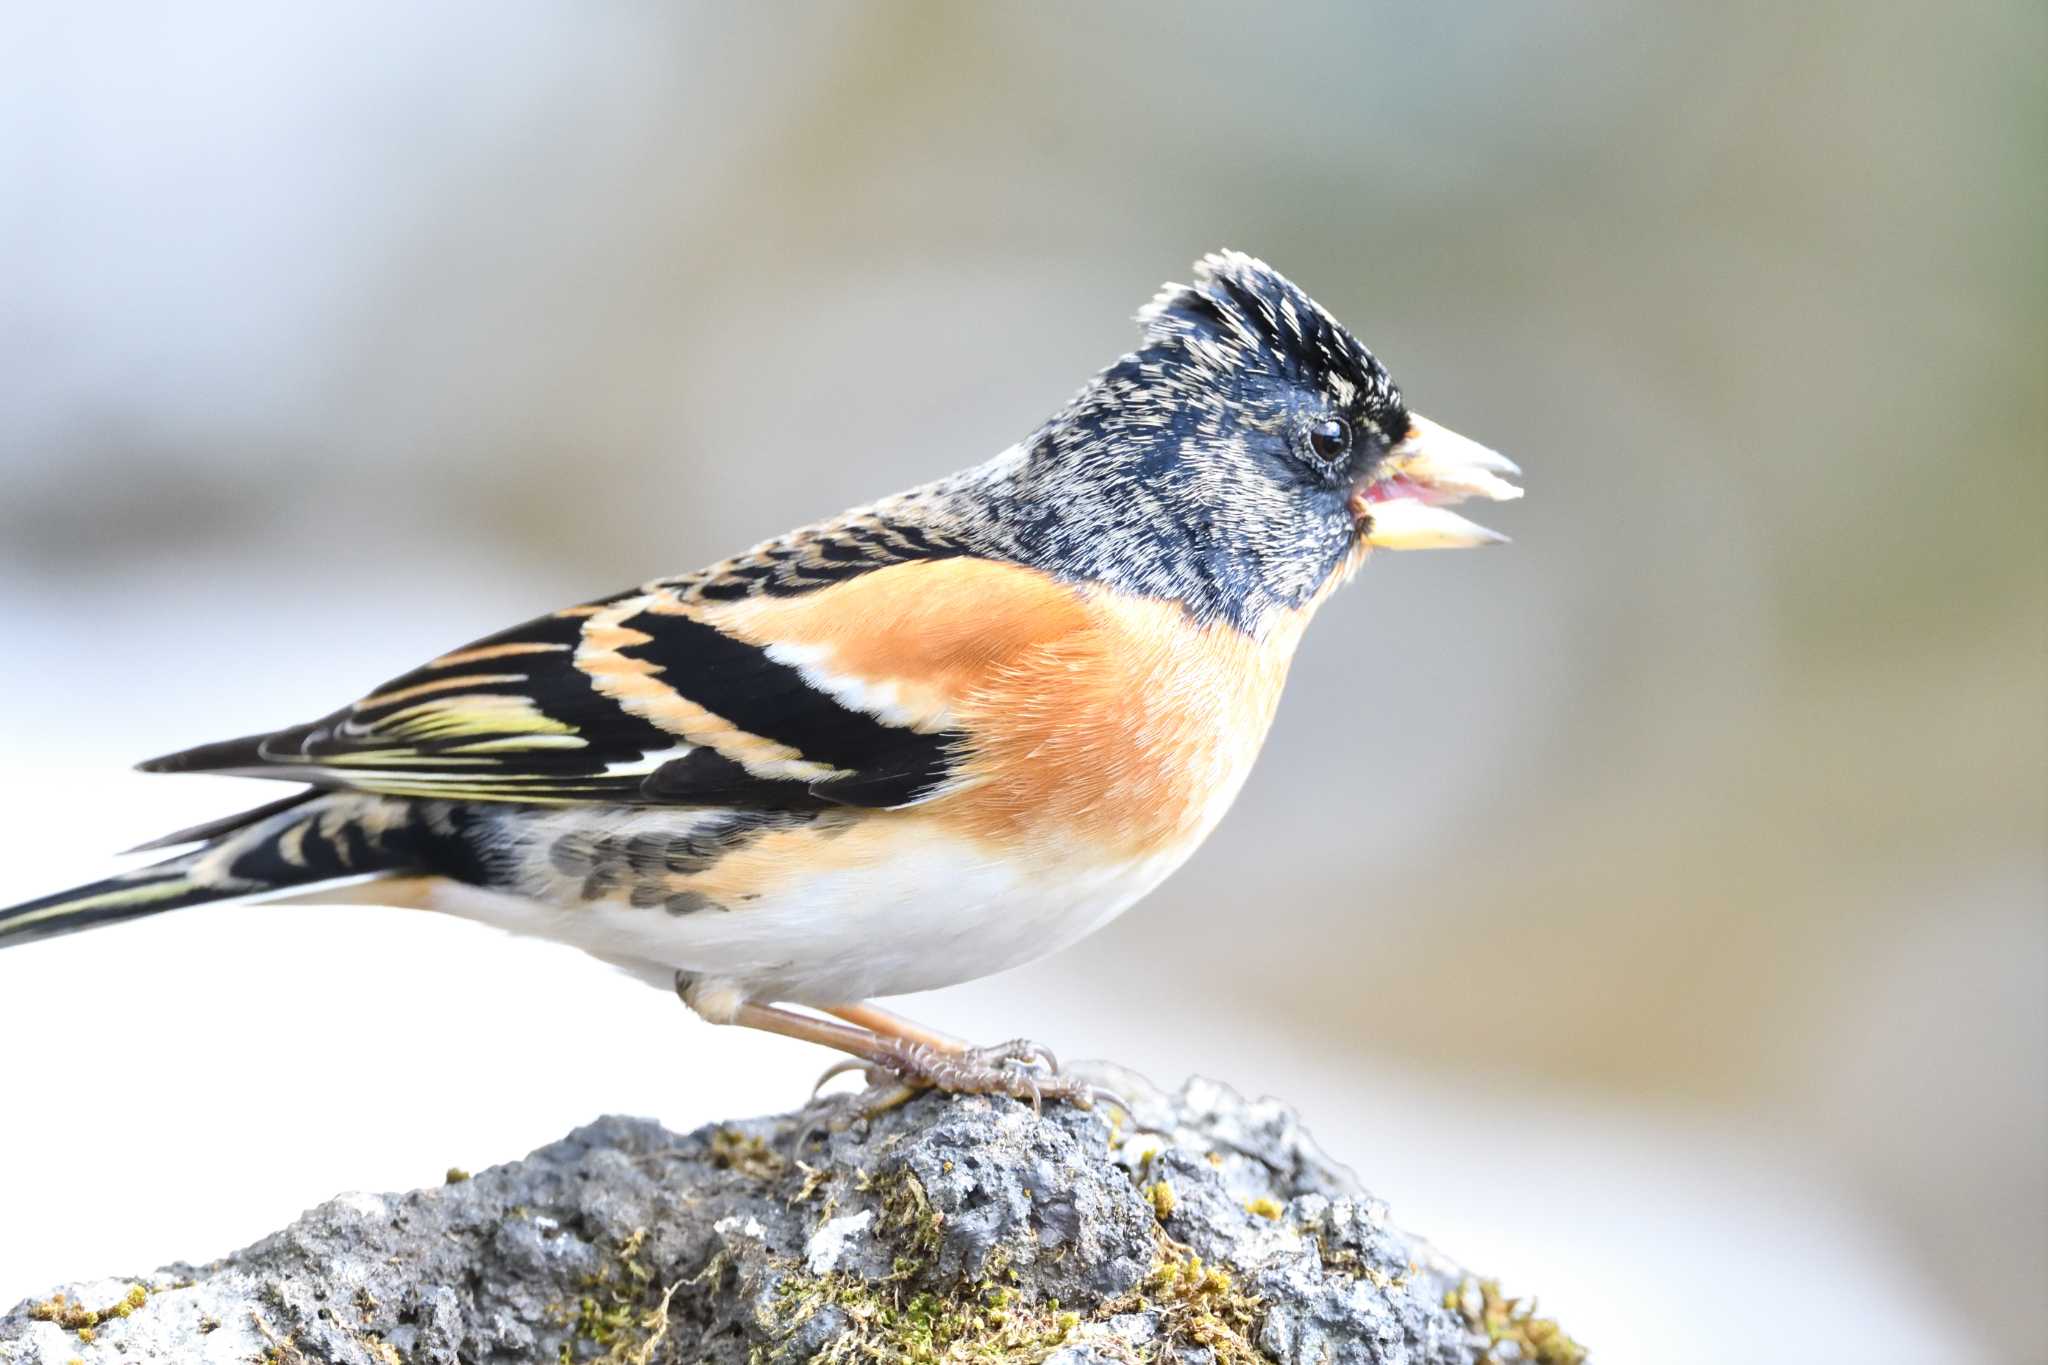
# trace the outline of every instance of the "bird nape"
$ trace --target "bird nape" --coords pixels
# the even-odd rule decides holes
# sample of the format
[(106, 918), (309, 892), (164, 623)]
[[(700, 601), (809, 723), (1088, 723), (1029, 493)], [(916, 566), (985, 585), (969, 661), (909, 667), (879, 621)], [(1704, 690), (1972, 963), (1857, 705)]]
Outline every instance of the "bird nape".
[(1459, 501), (1519, 497), (1511, 462), (1415, 414), (1379, 360), (1299, 288), (1257, 259), (1226, 251), (1199, 261), (1191, 284), (1166, 286), (1140, 314), (1141, 340), (1029, 437), (982, 464), (777, 537), (708, 567), (550, 613), (435, 658), (318, 721), (183, 751), (142, 765), (148, 771), (225, 773), (302, 783), (291, 797), (160, 840), (193, 846), (169, 860), (0, 911), (0, 945), (210, 902), (346, 893), (356, 902), (419, 905), (575, 946), (677, 992), (706, 1020), (763, 1028), (848, 1052), (885, 1104), (921, 1086), (1087, 1101), (1089, 1089), (1029, 1042), (975, 1049), (863, 1002), (993, 974), (1073, 943), (1135, 902), (1182, 863), (1224, 814), (1263, 743), (1297, 642), (1318, 605), (1376, 549), (1472, 546), (1503, 539), (1449, 509)]

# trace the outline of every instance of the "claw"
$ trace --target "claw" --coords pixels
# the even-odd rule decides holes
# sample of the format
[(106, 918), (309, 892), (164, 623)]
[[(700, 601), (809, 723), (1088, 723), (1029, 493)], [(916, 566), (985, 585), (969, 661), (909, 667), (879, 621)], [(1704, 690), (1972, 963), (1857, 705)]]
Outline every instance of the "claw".
[(1062, 1068), (1056, 1055), (1049, 1047), (1031, 1040), (1019, 1038), (993, 1047), (973, 1049), (967, 1054), (993, 1063), (1007, 1063), (1040, 1069), (1049, 1075), (1059, 1075)]
[(839, 1075), (854, 1071), (864, 1071), (869, 1069), (871, 1064), (863, 1059), (849, 1058), (832, 1065), (822, 1073), (814, 1084), (810, 1097), (812, 1101), (816, 1101), (825, 1085)]
[(792, 1157), (799, 1157), (813, 1138), (827, 1132), (839, 1131), (855, 1119), (871, 1119), (914, 1098), (924, 1087), (909, 1083), (881, 1068), (856, 1060), (837, 1064), (820, 1079), (820, 1085), (841, 1072), (866, 1070), (871, 1083), (861, 1092), (820, 1096), (814, 1091), (812, 1099), (801, 1113), (802, 1126), (796, 1130), (791, 1151)]
[(1027, 1039), (1019, 1038), (995, 1045), (967, 1049), (955, 1055), (962, 1060), (989, 1066), (1012, 1066), (1039, 1070), (1050, 1077), (1059, 1075), (1062, 1069), (1056, 1054), (1046, 1045)]
[[(874, 1087), (855, 1098), (861, 1102), (858, 1107), (859, 1117), (871, 1118), (905, 1103), (917, 1096), (922, 1088), (900, 1083), (891, 1088)], [(884, 1089), (881, 1095), (874, 1094), (874, 1089)]]

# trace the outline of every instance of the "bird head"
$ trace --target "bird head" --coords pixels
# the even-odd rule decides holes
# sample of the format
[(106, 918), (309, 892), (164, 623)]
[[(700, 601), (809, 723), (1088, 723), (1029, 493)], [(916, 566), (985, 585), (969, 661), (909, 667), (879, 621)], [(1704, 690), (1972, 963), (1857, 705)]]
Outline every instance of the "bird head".
[(1303, 607), (1361, 562), (1369, 550), (1469, 546), (1505, 540), (1448, 509), (1465, 498), (1511, 499), (1522, 493), (1504, 477), (1520, 472), (1505, 457), (1413, 413), (1381, 362), (1303, 291), (1262, 261), (1228, 250), (1198, 261), (1192, 285), (1167, 285), (1140, 313), (1142, 346), (1105, 370), (1021, 450), (1017, 478), (1023, 505), (1045, 510), (1041, 532), (1067, 540), (1049, 560), (1131, 590), (1180, 599), (1195, 615), (1257, 630), (1274, 611)]

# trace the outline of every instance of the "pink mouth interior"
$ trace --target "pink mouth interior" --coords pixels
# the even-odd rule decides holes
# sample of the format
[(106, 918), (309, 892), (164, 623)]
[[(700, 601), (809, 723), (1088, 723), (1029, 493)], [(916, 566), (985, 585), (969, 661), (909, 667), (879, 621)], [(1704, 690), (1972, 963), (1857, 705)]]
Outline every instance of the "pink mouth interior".
[(1401, 474), (1395, 474), (1375, 481), (1364, 490), (1365, 500), (1369, 502), (1383, 502), (1406, 498), (1428, 503), (1432, 501), (1432, 491), (1428, 486)]

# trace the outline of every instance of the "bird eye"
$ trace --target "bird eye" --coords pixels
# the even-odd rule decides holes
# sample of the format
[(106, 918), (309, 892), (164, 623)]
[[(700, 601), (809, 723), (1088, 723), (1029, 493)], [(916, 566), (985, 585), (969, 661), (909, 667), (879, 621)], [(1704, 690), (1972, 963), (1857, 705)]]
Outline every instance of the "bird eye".
[(1336, 417), (1326, 417), (1318, 421), (1310, 428), (1309, 437), (1311, 446), (1317, 456), (1325, 460), (1333, 461), (1344, 455), (1350, 448), (1352, 441), (1352, 432), (1348, 423)]

